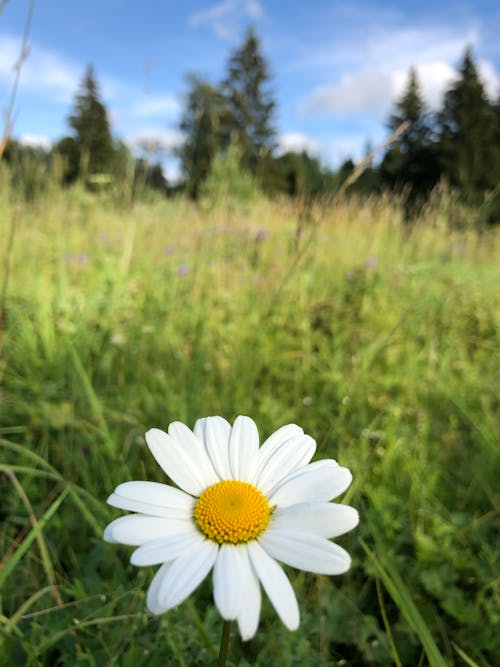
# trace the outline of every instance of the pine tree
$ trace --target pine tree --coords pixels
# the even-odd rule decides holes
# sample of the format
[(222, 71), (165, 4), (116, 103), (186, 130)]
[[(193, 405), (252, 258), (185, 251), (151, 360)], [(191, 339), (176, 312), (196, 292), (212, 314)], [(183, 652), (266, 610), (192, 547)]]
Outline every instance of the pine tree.
[(189, 76), (188, 80), (190, 87), (186, 100), (186, 106), (179, 126), (186, 139), (178, 152), (184, 172), (187, 178), (186, 185), (189, 195), (195, 199), (199, 195), (200, 189), (210, 170), (213, 159), (221, 145), (221, 126), (225, 123), (224, 119), (227, 114), (225, 110), (224, 100), (219, 90), (210, 84), (194, 76)]
[(73, 111), (68, 120), (69, 125), (73, 129), (75, 134), (74, 138), (79, 155), (79, 174), (85, 177), (89, 175), (106, 172), (111, 169), (113, 161), (113, 143), (106, 108), (100, 99), (98, 86), (92, 66), (88, 66), (79, 90), (75, 99)]
[(457, 81), (451, 85), (445, 95), (443, 108), (439, 115), (440, 125), (440, 143), (444, 170), (452, 185), (459, 186), (466, 200), (472, 203), (478, 203), (483, 200), (485, 191), (495, 188), (499, 179), (498, 171), (494, 168), (498, 163), (498, 148), (494, 107), (489, 101), (473, 60), (471, 50), (467, 49), (464, 56)]
[(384, 181), (392, 187), (406, 192), (407, 198), (407, 213), (410, 213), (415, 202), (422, 200), (436, 183), (439, 178), (439, 168), (429, 113), (422, 98), (416, 70), (412, 67), (409, 72), (407, 86), (401, 98), (396, 104), (395, 112), (390, 116), (388, 127), (392, 134), (404, 123), (409, 123), (409, 127), (401, 133), (397, 139), (387, 152), (381, 166), (381, 174)]
[(268, 66), (260, 51), (260, 43), (253, 29), (249, 28), (243, 44), (230, 57), (227, 76), (223, 84), (223, 91), (229, 114), (229, 123), (224, 129), (226, 143), (235, 142), (241, 148), (243, 165), (254, 173), (258, 171), (259, 163), (271, 153), (274, 145), (275, 130), (273, 126), (273, 116), (276, 105), (267, 86), (269, 79)]

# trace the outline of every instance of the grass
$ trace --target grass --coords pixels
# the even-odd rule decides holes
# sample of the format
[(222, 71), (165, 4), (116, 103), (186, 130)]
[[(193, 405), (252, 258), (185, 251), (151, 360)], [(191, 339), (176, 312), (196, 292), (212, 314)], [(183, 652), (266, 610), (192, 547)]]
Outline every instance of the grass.
[[(104, 503), (116, 484), (133, 479), (162, 479), (144, 444), (144, 430), (178, 419), (192, 425), (199, 416), (251, 414), (264, 437), (285, 422), (297, 422), (318, 441), (318, 458), (333, 457), (353, 471), (355, 481), (343, 499), (361, 510), (360, 528), (338, 541), (354, 556), (350, 574), (332, 579), (289, 571), (301, 608), (301, 628), (293, 634), (281, 626), (269, 604), (264, 603), (259, 634), (247, 645), (233, 640), (229, 661), (239, 665), (492, 665), (500, 650), (495, 626), (498, 622), (498, 387), (498, 234), (449, 230), (451, 211), (440, 201), (410, 233), (403, 227), (398, 202), (386, 198), (320, 204), (305, 212), (288, 204), (257, 201), (246, 207), (228, 203), (199, 209), (185, 200), (150, 200), (130, 206), (80, 190), (61, 191), (53, 187), (29, 205), (21, 204), (5, 184), (0, 191), (0, 228), (6, 230), (16, 215), (0, 362), (1, 534), (0, 665), (204, 665), (213, 663), (222, 623), (213, 607), (209, 580), (175, 611), (156, 619), (145, 611), (145, 592), (154, 570), (130, 567), (127, 548), (102, 543), (102, 529), (118, 512)], [(7, 233), (0, 238), (2, 257), (8, 245)]]

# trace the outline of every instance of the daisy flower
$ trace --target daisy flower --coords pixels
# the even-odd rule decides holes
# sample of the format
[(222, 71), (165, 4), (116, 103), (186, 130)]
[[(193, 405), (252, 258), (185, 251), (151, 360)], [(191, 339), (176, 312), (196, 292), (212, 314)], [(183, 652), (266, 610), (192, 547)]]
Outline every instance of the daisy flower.
[(146, 442), (156, 461), (178, 488), (157, 482), (135, 481), (120, 484), (107, 501), (110, 505), (135, 513), (115, 519), (105, 529), (104, 540), (139, 547), (131, 554), (131, 563), (137, 566), (161, 565), (154, 577), (147, 593), (147, 607), (154, 614), (161, 614), (177, 606), (190, 595), (213, 569), (213, 595), (216, 606), (224, 620), (236, 620), (243, 640), (253, 638), (259, 622), (262, 586), (285, 626), (292, 631), (299, 626), (299, 609), (292, 586), (278, 561), (301, 570), (326, 575), (342, 574), (350, 568), (351, 560), (347, 551), (329, 540), (354, 528), (358, 522), (358, 512), (351, 507), (329, 502), (346, 490), (352, 479), (350, 471), (330, 459), (310, 463), (316, 449), (316, 442), (295, 424), (285, 425), (272, 434), (260, 447), (257, 427), (252, 419), (240, 415), (232, 426), (222, 417), (209, 417), (197, 420), (193, 432), (181, 422), (170, 423), (167, 433), (154, 427), (146, 433)]

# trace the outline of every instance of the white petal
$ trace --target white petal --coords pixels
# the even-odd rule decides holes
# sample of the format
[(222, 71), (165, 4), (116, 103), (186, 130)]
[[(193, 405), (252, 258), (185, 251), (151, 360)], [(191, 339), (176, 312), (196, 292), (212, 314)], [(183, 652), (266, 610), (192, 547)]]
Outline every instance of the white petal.
[(303, 502), (316, 501), (327, 501), (331, 500), (345, 491), (352, 480), (352, 475), (348, 469), (340, 466), (333, 460), (326, 459), (312, 463), (288, 475), (271, 490), (268, 496), (269, 504), (283, 507)]
[[(175, 423), (170, 425), (168, 434), (159, 429), (151, 429), (145, 434), (146, 441), (153, 455), (166, 474), (181, 488), (191, 494), (197, 496), (206, 488), (212, 484), (218, 482), (218, 478), (213, 468), (202, 444), (187, 427), (182, 428), (176, 427)], [(187, 436), (186, 431), (191, 435)]]
[(187, 526), (192, 525), (192, 520), (180, 519), (170, 519), (144, 515), (140, 514), (132, 514), (117, 519), (111, 522), (106, 528), (104, 532), (104, 540), (109, 542), (120, 543), (135, 546), (139, 546), (149, 541), (181, 532), (185, 531)]
[(156, 615), (162, 614), (165, 610), (159, 605), (158, 595), (160, 587), (172, 564), (171, 562), (165, 562), (159, 569), (155, 575), (149, 587), (146, 598), (146, 605), (150, 612)]
[(326, 538), (333, 538), (352, 530), (359, 522), (358, 512), (353, 508), (347, 505), (323, 502), (309, 502), (276, 509), (272, 516), (269, 528), (280, 530), (289, 530), (301, 532), (310, 532)]
[(221, 480), (226, 479), (232, 479), (231, 469), (229, 463), (229, 441), (231, 430), (230, 424), (222, 417), (215, 416), (198, 419), (194, 427), (194, 434), (203, 442), (214, 467)]
[(148, 566), (155, 565), (174, 560), (194, 551), (205, 539), (193, 526), (191, 529), (183, 533), (179, 533), (175, 534), (148, 542), (141, 546), (132, 553), (130, 560), (131, 564), (138, 566)]
[(159, 586), (158, 595), (158, 606), (164, 612), (178, 605), (194, 591), (207, 575), (215, 562), (218, 551), (218, 545), (213, 541), (205, 540), (195, 551), (174, 561), (170, 566)]
[(128, 499), (147, 503), (155, 505), (161, 505), (166, 507), (181, 508), (187, 507), (192, 501), (192, 497), (180, 490), (169, 485), (157, 482), (143, 481), (131, 481), (119, 485), (114, 492), (118, 495)]
[(288, 424), (281, 427), (268, 437), (259, 450), (259, 467), (262, 460), (265, 461), (274, 451), (278, 447), (284, 442), (295, 436), (303, 434), (303, 429), (295, 424)]
[(244, 556), (241, 547), (231, 544), (223, 544), (219, 549), (213, 572), (214, 600), (219, 611), (222, 617), (227, 620), (233, 620), (237, 618), (243, 604), (247, 605), (247, 601), (243, 599), (241, 584)]
[(303, 434), (295, 436), (284, 442), (272, 452), (272, 454), (267, 461), (256, 481), (256, 486), (265, 494), (269, 491), (288, 474), (309, 463), (316, 450), (316, 443), (310, 436)]
[(298, 628), (299, 622), (299, 611), (297, 601), (292, 587), (285, 573), (275, 560), (268, 555), (256, 540), (248, 543), (247, 547), (251, 562), (255, 572), (275, 609), (285, 626), (290, 630), (294, 630)]
[(243, 641), (251, 639), (256, 633), (259, 621), (261, 602), (261, 594), (259, 581), (251, 565), (248, 553), (247, 547), (243, 545), (240, 548), (244, 561), (241, 574), (242, 574), (240, 583), (241, 589), (241, 594), (244, 601), (237, 619), (241, 637)]
[(257, 427), (255, 423), (250, 417), (240, 416), (235, 421), (231, 433), (229, 447), (229, 452), (230, 464), (233, 478), (244, 481), (251, 482), (254, 477), (258, 458), (259, 438)]
[(276, 450), (278, 448), (285, 442), (291, 438), (303, 434), (303, 429), (295, 424), (288, 424), (281, 427), (270, 436), (266, 440), (259, 449), (258, 456), (258, 462), (256, 474), (254, 480), (255, 483), (269, 460)]
[(174, 487), (154, 482), (133, 481), (119, 485), (107, 500), (108, 504), (121, 509), (156, 516), (161, 516), (173, 518), (180, 518), (192, 516), (194, 501), (193, 497)]
[(292, 567), (314, 573), (329, 575), (345, 573), (350, 567), (351, 559), (348, 553), (341, 547), (324, 538), (308, 533), (299, 533), (295, 531), (281, 531), (270, 529), (259, 537), (259, 542), (270, 556)]

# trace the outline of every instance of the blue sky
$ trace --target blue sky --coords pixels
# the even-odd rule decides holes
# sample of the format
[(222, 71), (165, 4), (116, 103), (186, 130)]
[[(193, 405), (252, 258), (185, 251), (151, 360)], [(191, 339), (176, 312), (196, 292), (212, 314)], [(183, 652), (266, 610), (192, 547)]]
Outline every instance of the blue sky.
[[(66, 120), (86, 65), (93, 63), (104, 100), (109, 110), (114, 133), (135, 147), (141, 139), (158, 138), (170, 149), (182, 141), (178, 128), (187, 73), (194, 72), (216, 83), (222, 78), (230, 52), (241, 43), (248, 23), (254, 25), (270, 67), (272, 88), (278, 101), (277, 124), (279, 145), (284, 148), (306, 149), (320, 156), (323, 162), (334, 167), (347, 157), (361, 158), (368, 139), (374, 146), (385, 139), (387, 117), (404, 87), (409, 66), (416, 65), (428, 105), (438, 107), (443, 90), (452, 81), (466, 45), (472, 45), (485, 86), (493, 97), (500, 91), (500, 3), (492, 0), (395, 2), (390, 0), (340, 2), (321, 0), (194, 0), (186, 2), (167, 0), (88, 0), (74, 3), (67, 0), (36, 0), (30, 35), (30, 51), (21, 71), (20, 88), (16, 104), (14, 135), (27, 142), (47, 142), (68, 133)], [(0, 108), (7, 108), (30, 0), (9, 0), (0, 13)], [(172, 158), (165, 163), (171, 177), (179, 170)]]

